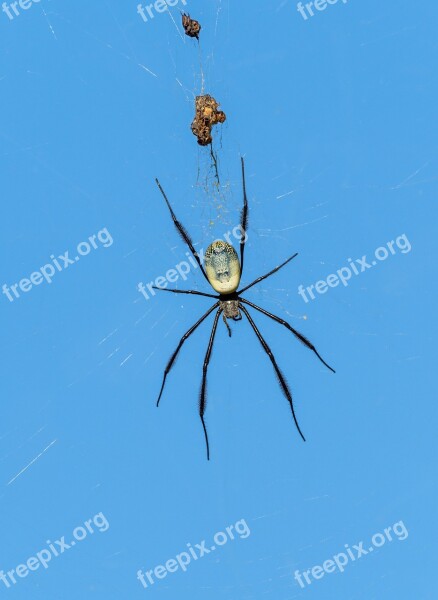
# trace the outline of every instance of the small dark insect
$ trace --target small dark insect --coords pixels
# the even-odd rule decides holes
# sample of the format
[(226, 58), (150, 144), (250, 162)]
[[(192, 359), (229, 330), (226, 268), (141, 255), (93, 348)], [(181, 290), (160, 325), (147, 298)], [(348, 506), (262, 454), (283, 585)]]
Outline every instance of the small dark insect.
[(219, 104), (211, 95), (204, 95), (202, 96), (197, 96), (195, 103), (195, 117), (191, 125), (192, 132), (198, 139), (198, 144), (202, 146), (206, 146), (212, 143), (212, 127), (219, 123), (224, 123), (226, 119), (226, 116), (224, 112), (218, 110)]
[(213, 298), (217, 301), (182, 337), (176, 349), (170, 358), (165, 369), (162, 384), (157, 402), (158, 407), (162, 395), (167, 377), (183, 344), (197, 328), (212, 312), (216, 311), (207, 351), (205, 355), (199, 401), (199, 413), (204, 431), (208, 460), (210, 457), (209, 442), (204, 417), (207, 398), (207, 372), (219, 318), (221, 315), (231, 338), (231, 329), (227, 320), (242, 321), (242, 313), (245, 315), (273, 366), (282, 392), (288, 401), (296, 427), (301, 437), (305, 441), (296, 417), (291, 392), (285, 378), (279, 368), (273, 353), (254, 322), (245, 306), (249, 306), (287, 328), (301, 342), (314, 353), (323, 364), (334, 373), (334, 369), (325, 362), (311, 342), (283, 319), (241, 297), (242, 293), (274, 274), (296, 257), (296, 253), (274, 269), (237, 291), (243, 270), (245, 245), (248, 222), (248, 207), (245, 178), (244, 162), (241, 158), (243, 189), (243, 206), (240, 219), (240, 261), (234, 248), (228, 243), (218, 240), (209, 245), (205, 254), (205, 269), (194, 247), (192, 240), (185, 228), (177, 219), (164, 191), (157, 178), (156, 182), (164, 198), (178, 232), (191, 251), (205, 278), (219, 295), (215, 295), (193, 290), (179, 290), (155, 287), (154, 289), (180, 294), (190, 294)]
[(184, 29), (187, 36), (198, 39), (199, 41), (199, 34), (201, 30), (201, 26), (199, 22), (191, 18), (189, 14), (182, 13), (182, 24)]

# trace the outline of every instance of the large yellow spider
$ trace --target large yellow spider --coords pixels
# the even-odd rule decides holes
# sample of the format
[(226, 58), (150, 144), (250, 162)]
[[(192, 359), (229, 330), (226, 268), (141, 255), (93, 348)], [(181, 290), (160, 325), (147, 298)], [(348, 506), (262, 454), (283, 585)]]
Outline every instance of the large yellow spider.
[(208, 368), (219, 318), (221, 313), (230, 337), (232, 332), (226, 319), (237, 321), (242, 319), (243, 312), (270, 359), (276, 373), (282, 392), (289, 402), (296, 427), (301, 437), (306, 441), (296, 418), (291, 392), (270, 348), (255, 324), (244, 304), (249, 306), (284, 326), (290, 331), (306, 346), (313, 351), (322, 363), (334, 373), (334, 369), (324, 361), (312, 343), (283, 319), (241, 297), (242, 293), (278, 271), (296, 257), (297, 252), (281, 264), (238, 291), (244, 263), (244, 253), (248, 220), (248, 206), (246, 190), (244, 162), (243, 157), (241, 161), (243, 188), (243, 205), (240, 222), (240, 263), (237, 253), (231, 244), (218, 240), (209, 245), (205, 254), (205, 270), (187, 231), (177, 219), (164, 191), (157, 178), (156, 182), (164, 198), (178, 232), (189, 248), (207, 281), (219, 295), (215, 295), (193, 290), (181, 290), (153, 287), (159, 290), (180, 294), (190, 294), (213, 298), (217, 301), (182, 337), (176, 349), (169, 360), (165, 369), (161, 388), (157, 402), (158, 407), (163, 392), (167, 376), (171, 369), (183, 344), (196, 329), (212, 312), (216, 311), (207, 351), (204, 360), (199, 402), (199, 413), (204, 431), (208, 460), (210, 456), (209, 442), (204, 417), (207, 396), (206, 387)]

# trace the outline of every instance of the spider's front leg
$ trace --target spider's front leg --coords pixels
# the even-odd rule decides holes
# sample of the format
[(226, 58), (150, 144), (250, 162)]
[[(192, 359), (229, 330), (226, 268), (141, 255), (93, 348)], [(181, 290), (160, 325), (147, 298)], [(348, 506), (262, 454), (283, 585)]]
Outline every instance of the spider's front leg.
[(228, 323), (227, 318), (225, 314), (225, 312), (222, 313), (223, 319), (223, 320), (227, 328), (229, 337), (233, 336), (232, 335), (232, 331)]
[(233, 299), (221, 300), (220, 303), (223, 313), (223, 319), (226, 326), (228, 330), (229, 337), (231, 337), (232, 333), (231, 329), (228, 324), (227, 319), (233, 319), (234, 321), (238, 321), (242, 319), (242, 317), (239, 308), (239, 301), (233, 297)]

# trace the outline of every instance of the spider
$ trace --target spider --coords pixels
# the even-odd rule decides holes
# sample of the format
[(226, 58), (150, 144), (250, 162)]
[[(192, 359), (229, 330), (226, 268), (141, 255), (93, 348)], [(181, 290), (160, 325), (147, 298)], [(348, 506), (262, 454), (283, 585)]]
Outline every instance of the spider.
[(199, 22), (191, 18), (189, 14), (182, 13), (182, 24), (185, 31), (186, 35), (190, 37), (195, 38), (199, 41), (199, 34), (201, 30), (201, 26)]
[(221, 315), (231, 338), (232, 332), (227, 320), (241, 321), (244, 314), (273, 365), (282, 392), (289, 403), (295, 425), (304, 442), (305, 438), (298, 423), (289, 386), (277, 363), (273, 353), (254, 322), (246, 307), (248, 306), (287, 328), (301, 342), (312, 351), (325, 366), (335, 374), (335, 370), (325, 362), (311, 342), (283, 319), (269, 312), (246, 299), (242, 298), (241, 294), (272, 275), (293, 260), (299, 253), (294, 254), (278, 266), (238, 291), (240, 280), (243, 272), (245, 243), (248, 223), (248, 205), (246, 189), (244, 158), (241, 159), (243, 194), (243, 206), (240, 218), (240, 262), (236, 251), (231, 244), (220, 240), (214, 241), (207, 249), (205, 253), (204, 267), (188, 232), (178, 220), (158, 179), (156, 183), (166, 203), (177, 231), (189, 248), (199, 266), (204, 277), (218, 294), (214, 295), (194, 290), (182, 290), (153, 287), (158, 290), (181, 294), (197, 295), (216, 299), (217, 301), (181, 338), (176, 349), (170, 358), (165, 368), (162, 383), (157, 402), (158, 407), (160, 402), (168, 375), (184, 343), (210, 314), (216, 311), (203, 366), (203, 371), (199, 399), (199, 413), (204, 433), (208, 461), (210, 457), (210, 446), (204, 417), (207, 398), (207, 372), (219, 319)]

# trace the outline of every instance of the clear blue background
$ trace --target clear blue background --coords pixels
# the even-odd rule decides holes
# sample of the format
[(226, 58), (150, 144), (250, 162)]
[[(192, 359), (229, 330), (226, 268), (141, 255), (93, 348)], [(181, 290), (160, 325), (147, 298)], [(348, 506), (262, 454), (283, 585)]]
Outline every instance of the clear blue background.
[[(47, 545), (102, 510), (111, 525), (106, 533), (96, 533), (9, 589), (0, 583), (0, 596), (26, 600), (154, 598), (177, 600), (403, 599), (436, 599), (436, 440), (435, 279), (437, 171), (436, 85), (436, 2), (341, 1), (305, 21), (292, 1), (265, 3), (192, 0), (186, 8), (203, 23), (200, 57), (195, 40), (182, 39), (178, 5), (171, 11), (179, 30), (166, 13), (145, 23), (136, 12), (136, 2), (40, 1), (11, 21), (0, 12), (0, 67), (2, 217), (0, 221), (1, 283), (14, 284), (57, 256), (106, 226), (115, 243), (96, 251), (11, 303), (1, 294), (0, 427), (1, 569), (11, 570)], [(300, 256), (278, 274), (247, 293), (247, 297), (283, 317), (309, 337), (338, 372), (334, 376), (288, 332), (259, 314), (254, 315), (290, 382), (306, 443), (301, 442), (268, 360), (245, 320), (233, 325), (232, 341), (220, 322), (210, 370), (207, 417), (213, 459), (208, 464), (196, 405), (211, 319), (186, 344), (171, 375), (159, 410), (154, 407), (163, 368), (180, 337), (210, 304), (210, 299), (162, 294), (147, 301), (136, 290), (185, 259), (185, 251), (153, 180), (158, 176), (199, 249), (237, 224), (241, 202), (240, 155), (245, 155), (251, 212), (244, 282), (249, 282), (297, 250)], [(137, 569), (150, 569), (244, 517), (252, 532), (145, 590), (136, 579)], [(294, 569), (307, 570), (402, 519), (410, 535), (301, 590), (293, 577)], [(207, 151), (198, 147), (189, 127), (193, 114), (193, 96), (200, 91), (202, 61), (207, 91), (219, 100), (229, 119), (215, 134), (222, 188), (219, 196)], [(306, 305), (298, 294), (298, 284), (309, 285), (405, 233), (412, 245), (411, 253), (395, 255)], [(198, 271), (177, 286), (209, 291)]]

